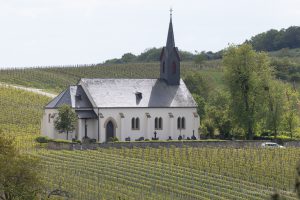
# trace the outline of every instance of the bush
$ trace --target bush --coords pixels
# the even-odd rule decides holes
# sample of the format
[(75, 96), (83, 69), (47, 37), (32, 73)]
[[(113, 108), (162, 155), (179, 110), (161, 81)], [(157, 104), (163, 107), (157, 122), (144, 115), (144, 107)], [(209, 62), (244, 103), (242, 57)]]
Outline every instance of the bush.
[(180, 135), (179, 134), (178, 140), (182, 140), (184, 138)]
[(72, 141), (74, 143), (79, 143), (80, 145), (81, 141), (73, 138)]
[(135, 140), (136, 141), (144, 141), (144, 137), (141, 137)]
[(38, 136), (35, 140), (36, 142), (41, 143), (48, 143), (49, 142), (49, 138), (46, 136)]
[(63, 143), (71, 143), (73, 142), (69, 140), (57, 139), (48, 139), (48, 142)]
[(125, 138), (125, 141), (131, 141), (130, 137), (126, 137), (128, 138)]
[(107, 142), (118, 142), (119, 141), (117, 137), (109, 137), (107, 140)]

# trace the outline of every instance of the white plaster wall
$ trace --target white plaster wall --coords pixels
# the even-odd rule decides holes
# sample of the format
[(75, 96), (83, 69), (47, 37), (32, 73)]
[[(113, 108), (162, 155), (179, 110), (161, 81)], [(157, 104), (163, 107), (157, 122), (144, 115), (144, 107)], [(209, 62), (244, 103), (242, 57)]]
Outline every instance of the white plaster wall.
[[(48, 136), (49, 138), (58, 139), (66, 139), (67, 135), (66, 133), (58, 133), (54, 126), (54, 121), (58, 114), (58, 110), (56, 109), (45, 109), (41, 123), (41, 135)], [(72, 131), (74, 132), (69, 133), (69, 140), (70, 140), (76, 136), (77, 130)], [(51, 115), (55, 114), (55, 118), (50, 118), (50, 122), (49, 124), (48, 117), (49, 114), (51, 114)]]
[[(199, 138), (198, 130), (200, 122), (200, 118), (195, 118), (193, 113), (196, 112), (196, 108), (114, 108), (107, 109), (99, 109), (99, 113), (103, 114), (104, 118), (99, 118), (99, 122), (97, 119), (93, 119), (87, 120), (88, 130), (88, 138), (98, 139), (98, 122), (99, 126), (100, 142), (106, 142), (106, 133), (105, 124), (112, 118), (116, 126), (115, 131), (116, 137), (121, 141), (125, 141), (125, 137), (130, 137), (132, 141), (141, 137), (152, 140), (151, 139), (154, 135), (154, 131), (157, 131), (157, 137), (161, 140), (167, 140), (171, 136), (173, 140), (177, 140), (180, 134), (180, 130), (177, 129), (177, 117), (185, 117), (186, 128), (181, 131), (181, 135), (187, 137), (191, 137), (194, 129), (195, 137)], [(51, 138), (60, 139), (66, 139), (66, 134), (59, 134), (54, 127), (54, 118), (51, 118), (50, 123), (48, 123), (48, 114), (58, 113), (57, 109), (45, 109), (42, 120), (41, 133)], [(79, 141), (84, 137), (85, 125), (84, 119), (78, 119), (78, 129), (69, 134), (69, 140), (75, 137), (77, 131)], [(162, 117), (163, 121), (163, 130), (155, 130), (154, 124), (155, 117)], [(131, 130), (131, 119), (134, 118), (139, 117), (140, 121), (140, 130)], [(147, 118), (145, 113), (149, 113), (152, 118)], [(173, 114), (174, 118), (169, 117), (170, 112)], [(124, 114), (125, 118), (121, 118), (120, 113)], [(95, 113), (98, 113), (98, 109), (95, 109)]]
[[(99, 109), (99, 113), (101, 113), (104, 117), (99, 120), (100, 126), (100, 142), (106, 142), (106, 134), (105, 125), (110, 119), (114, 119), (117, 125), (116, 130), (116, 136), (119, 140), (124, 141), (126, 137), (130, 137), (132, 141), (141, 137), (143, 137), (146, 139), (151, 139), (154, 135), (154, 131), (158, 132), (157, 133), (157, 137), (161, 140), (167, 140), (171, 136), (173, 140), (177, 140), (177, 139), (180, 134), (180, 130), (177, 129), (177, 117), (185, 117), (186, 124), (186, 128), (183, 130), (181, 130), (181, 135), (187, 137), (191, 137), (194, 129), (196, 138), (199, 138), (198, 130), (199, 126), (199, 118), (195, 118), (193, 113), (196, 112), (196, 108), (115, 108), (109, 108), (107, 109)], [(155, 117), (162, 117), (163, 121), (163, 130), (155, 130), (154, 123)], [(140, 121), (140, 130), (131, 130), (131, 119), (134, 118), (139, 117)], [(125, 118), (123, 118), (121, 124), (121, 118), (120, 113), (124, 114)], [(147, 118), (145, 114), (148, 112), (151, 116), (151, 118)], [(170, 111), (174, 116), (174, 118), (170, 118), (169, 115)], [(94, 111), (98, 114), (98, 108)]]

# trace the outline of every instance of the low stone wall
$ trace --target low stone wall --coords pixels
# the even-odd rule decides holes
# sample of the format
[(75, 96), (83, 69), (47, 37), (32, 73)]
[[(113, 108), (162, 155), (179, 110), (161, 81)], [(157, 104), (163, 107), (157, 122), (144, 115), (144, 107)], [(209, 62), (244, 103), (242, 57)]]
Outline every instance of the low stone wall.
[[(268, 141), (259, 141), (253, 140), (255, 141), (183, 141), (161, 142), (127, 142), (105, 143), (88, 144), (68, 143), (64, 143), (48, 142), (48, 149), (59, 150), (84, 150), (88, 149), (107, 148), (145, 148), (149, 147), (153, 148), (166, 147), (171, 147), (171, 146), (180, 148), (188, 146), (189, 147), (199, 147), (197, 148), (205, 147), (209, 147), (216, 148), (220, 147), (247, 148), (256, 148), (260, 147), (262, 143)], [(289, 147), (300, 147), (300, 141), (290, 141), (284, 143), (284, 146)]]

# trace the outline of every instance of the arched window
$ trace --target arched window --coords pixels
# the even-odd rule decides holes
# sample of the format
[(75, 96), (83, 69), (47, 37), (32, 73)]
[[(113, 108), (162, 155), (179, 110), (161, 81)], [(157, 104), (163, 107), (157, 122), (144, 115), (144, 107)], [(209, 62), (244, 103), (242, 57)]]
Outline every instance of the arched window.
[(181, 117), (178, 117), (177, 122), (177, 129), (181, 129)]
[(163, 123), (163, 121), (161, 117), (159, 119), (159, 127), (157, 128), (162, 129)]
[(163, 62), (163, 67), (162, 71), (164, 74), (165, 70), (165, 62)]
[(185, 119), (186, 118), (182, 117), (181, 122), (181, 129), (185, 129)]
[(51, 114), (48, 114), (48, 123), (52, 122), (51, 121)]
[(135, 127), (138, 131), (140, 128), (140, 123), (139, 118), (136, 118), (135, 125)]
[(155, 129), (158, 129), (158, 118), (155, 118)]
[(132, 118), (131, 124), (132, 128), (133, 131), (135, 128), (135, 118)]
[(176, 74), (176, 65), (175, 61), (173, 61), (172, 68), (172, 73), (175, 74)]

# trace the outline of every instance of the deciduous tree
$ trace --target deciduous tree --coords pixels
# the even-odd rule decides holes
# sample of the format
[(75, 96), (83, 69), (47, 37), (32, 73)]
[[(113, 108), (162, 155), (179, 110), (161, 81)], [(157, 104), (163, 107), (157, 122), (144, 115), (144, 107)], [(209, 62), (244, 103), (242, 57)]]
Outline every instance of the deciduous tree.
[(77, 117), (76, 114), (69, 105), (68, 105), (65, 104), (58, 108), (58, 116), (55, 120), (54, 123), (57, 130), (66, 132), (67, 134), (66, 138), (68, 141), (68, 133), (71, 131), (75, 130), (76, 125), (77, 121)]
[(38, 159), (32, 156), (25, 154), (20, 154), (15, 148), (13, 143), (14, 139), (0, 134), (0, 200), (21, 200), (36, 199), (42, 190), (42, 186), (38, 172)]
[(267, 54), (263, 53), (258, 53), (254, 51), (251, 45), (245, 44), (240, 46), (230, 46), (226, 51), (223, 58), (223, 65), (225, 68), (225, 79), (230, 92), (231, 100), (231, 108), (236, 123), (245, 130), (248, 139), (253, 139), (254, 133), (254, 127), (259, 120), (258, 117), (262, 106), (265, 106), (265, 95), (269, 80), (272, 78), (271, 68), (269, 64), (269, 60)]

